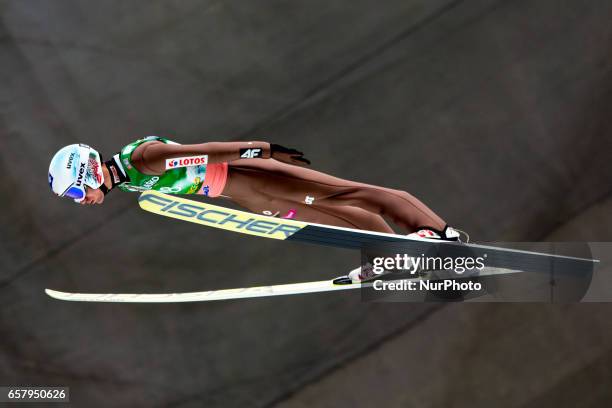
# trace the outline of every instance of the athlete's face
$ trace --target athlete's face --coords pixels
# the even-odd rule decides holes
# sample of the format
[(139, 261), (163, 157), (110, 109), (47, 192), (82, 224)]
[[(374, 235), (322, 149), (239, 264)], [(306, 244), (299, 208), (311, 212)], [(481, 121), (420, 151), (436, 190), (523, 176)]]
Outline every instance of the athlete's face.
[(102, 204), (104, 200), (104, 193), (98, 188), (99, 189), (94, 189), (87, 187), (86, 188), (86, 193), (85, 197), (80, 203), (81, 205), (85, 205)]

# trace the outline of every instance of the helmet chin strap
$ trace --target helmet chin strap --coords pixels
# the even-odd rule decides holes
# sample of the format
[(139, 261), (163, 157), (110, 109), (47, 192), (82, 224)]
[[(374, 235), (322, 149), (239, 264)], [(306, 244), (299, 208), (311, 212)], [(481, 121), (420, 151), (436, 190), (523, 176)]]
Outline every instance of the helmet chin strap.
[(109, 192), (116, 186), (124, 182), (129, 181), (129, 176), (125, 175), (116, 163), (114, 157), (109, 160), (103, 163), (107, 168), (110, 175), (111, 186), (110, 188), (106, 187), (104, 181), (99, 188), (105, 195)]

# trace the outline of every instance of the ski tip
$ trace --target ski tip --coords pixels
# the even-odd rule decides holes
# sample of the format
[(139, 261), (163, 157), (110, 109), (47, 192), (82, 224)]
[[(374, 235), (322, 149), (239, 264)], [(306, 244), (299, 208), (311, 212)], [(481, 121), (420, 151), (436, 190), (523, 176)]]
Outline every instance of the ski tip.
[(61, 296), (62, 292), (61, 292), (46, 288), (45, 291), (46, 294), (51, 297), (57, 299), (61, 299)]

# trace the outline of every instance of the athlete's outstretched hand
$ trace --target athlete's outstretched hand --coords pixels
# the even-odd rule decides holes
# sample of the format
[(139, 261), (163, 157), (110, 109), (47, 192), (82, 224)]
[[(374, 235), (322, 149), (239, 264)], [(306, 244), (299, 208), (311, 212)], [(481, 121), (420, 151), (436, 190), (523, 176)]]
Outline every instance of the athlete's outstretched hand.
[(304, 157), (303, 158), (303, 153), (295, 149), (287, 148), (277, 144), (270, 144), (271, 150), (271, 157), (279, 161), (290, 164), (301, 166), (305, 166), (310, 165), (310, 161)]

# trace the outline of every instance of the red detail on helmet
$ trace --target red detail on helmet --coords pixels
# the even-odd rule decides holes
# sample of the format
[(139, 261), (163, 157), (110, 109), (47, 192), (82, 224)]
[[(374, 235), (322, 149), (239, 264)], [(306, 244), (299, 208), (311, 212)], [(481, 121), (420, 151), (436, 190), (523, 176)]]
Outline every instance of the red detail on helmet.
[(101, 184), (103, 180), (103, 175), (97, 160), (93, 158), (90, 157), (88, 161), (89, 169), (90, 167), (91, 171), (95, 176), (97, 183)]

